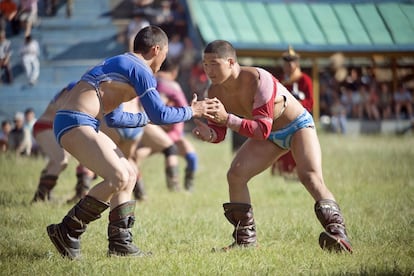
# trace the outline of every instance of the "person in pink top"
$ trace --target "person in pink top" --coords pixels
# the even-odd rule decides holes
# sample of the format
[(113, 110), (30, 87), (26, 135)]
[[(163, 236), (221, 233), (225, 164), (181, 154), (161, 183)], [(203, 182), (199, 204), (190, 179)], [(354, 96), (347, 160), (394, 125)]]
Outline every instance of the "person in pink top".
[[(184, 188), (188, 191), (192, 191), (194, 187), (194, 176), (197, 169), (198, 161), (198, 157), (195, 149), (191, 142), (185, 137), (185, 123), (183, 122), (162, 126), (167, 133), (169, 137), (173, 140), (177, 147), (179, 155), (186, 159), (186, 163), (184, 183)], [(162, 65), (159, 72), (157, 74), (157, 89), (168, 105), (178, 107), (187, 106), (188, 102), (180, 84), (176, 81), (179, 71), (179, 65), (167, 58)]]

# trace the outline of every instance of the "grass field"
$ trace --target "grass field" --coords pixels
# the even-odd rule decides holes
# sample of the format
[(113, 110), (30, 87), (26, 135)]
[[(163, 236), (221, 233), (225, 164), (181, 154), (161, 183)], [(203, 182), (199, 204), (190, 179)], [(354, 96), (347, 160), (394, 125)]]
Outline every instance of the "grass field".
[(30, 204), (41, 171), (46, 161), (42, 159), (18, 158), (8, 155), (0, 155), (0, 275), (414, 275), (414, 137), (410, 135), (400, 137), (392, 136), (338, 136), (320, 133), (325, 181), (335, 195), (342, 209), (354, 248), (354, 254), (331, 254), (320, 250), (317, 240), (322, 229), (313, 211), (313, 200), (300, 183), (285, 180), (280, 177), (272, 177), (268, 169), (249, 183), (260, 245), (258, 249), (238, 250), (227, 253), (211, 253), (212, 248), (228, 245), (232, 240), (232, 228), (223, 215), (222, 203), (228, 200), (225, 174), (232, 157), (230, 141), (215, 145), (194, 141), (199, 153), (200, 162), (195, 192), (190, 194), (184, 192), (172, 193), (167, 191), (164, 179), (162, 155), (153, 156), (146, 161), (143, 171), (149, 199), (145, 202), (137, 204), (135, 225), (133, 231), (135, 243), (142, 249), (154, 252), (151, 257), (139, 258), (106, 258), (107, 242), (106, 238), (108, 210), (104, 213), (101, 219), (91, 223), (82, 238), (82, 261), (71, 261), (61, 258), (47, 237), (45, 229), (48, 224), (59, 222), (72, 206), (64, 203), (74, 192), (76, 162), (72, 159), (69, 167), (61, 176), (54, 193), (56, 201), (45, 204)]

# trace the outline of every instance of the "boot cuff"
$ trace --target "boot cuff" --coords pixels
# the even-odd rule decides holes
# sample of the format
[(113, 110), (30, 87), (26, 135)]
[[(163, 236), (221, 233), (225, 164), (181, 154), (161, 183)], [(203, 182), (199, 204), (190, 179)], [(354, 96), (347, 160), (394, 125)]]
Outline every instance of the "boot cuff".
[(135, 206), (136, 201), (135, 200), (131, 200), (131, 201), (126, 202), (119, 205), (109, 212), (109, 221), (111, 222), (120, 220), (130, 216), (134, 216)]
[(235, 210), (240, 211), (249, 211), (252, 207), (252, 205), (247, 203), (225, 203), (224, 202), (223, 207), (226, 212), (229, 211)]

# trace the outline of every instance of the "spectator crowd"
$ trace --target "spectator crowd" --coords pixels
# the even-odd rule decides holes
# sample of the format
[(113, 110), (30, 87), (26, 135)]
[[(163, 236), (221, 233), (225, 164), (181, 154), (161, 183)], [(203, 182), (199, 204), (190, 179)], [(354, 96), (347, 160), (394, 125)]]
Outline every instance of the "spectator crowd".
[(413, 91), (409, 89), (406, 83), (402, 82), (397, 83), (397, 87), (393, 88), (393, 82), (389, 81), (378, 81), (372, 68), (356, 67), (352, 67), (346, 70), (347, 74), (343, 77), (338, 77), (335, 71), (328, 68), (321, 74), (320, 81), (320, 115), (330, 117), (337, 121), (350, 119), (376, 121), (387, 120), (414, 120), (413, 107)]

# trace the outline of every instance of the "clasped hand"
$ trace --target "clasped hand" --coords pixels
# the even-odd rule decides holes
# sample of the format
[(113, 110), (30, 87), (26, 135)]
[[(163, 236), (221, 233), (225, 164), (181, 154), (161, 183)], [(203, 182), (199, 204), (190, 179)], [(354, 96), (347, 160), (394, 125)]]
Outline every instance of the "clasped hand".
[[(200, 101), (197, 103), (203, 102), (204, 111), (200, 117), (210, 120), (219, 125), (226, 125), (228, 117), (228, 114), (224, 106), (219, 99), (215, 98), (209, 99), (211, 98), (206, 98), (202, 101)], [(200, 120), (195, 119), (196, 127), (193, 131), (193, 134), (199, 139), (205, 141), (209, 141), (213, 138), (213, 133), (210, 129), (206, 123), (204, 123)], [(195, 94), (195, 98), (193, 96), (192, 107), (195, 102), (197, 98)]]
[(209, 99), (211, 98), (206, 98), (198, 102), (196, 93), (194, 95), (191, 103), (191, 107), (193, 111), (193, 117), (202, 117), (206, 119), (210, 120), (218, 124), (222, 125), (226, 124), (227, 120), (228, 114), (224, 106), (219, 99), (215, 98)]

